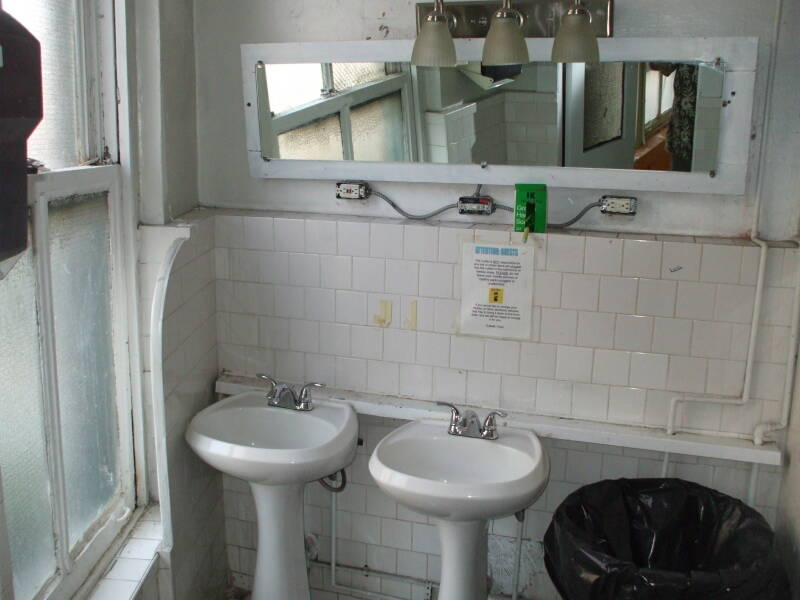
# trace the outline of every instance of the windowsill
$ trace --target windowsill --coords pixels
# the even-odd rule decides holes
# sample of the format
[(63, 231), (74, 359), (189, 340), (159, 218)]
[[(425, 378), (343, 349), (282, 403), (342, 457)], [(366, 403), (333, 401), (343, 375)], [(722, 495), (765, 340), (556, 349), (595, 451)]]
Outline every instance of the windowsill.
[(147, 509), (121, 546), (103, 576), (97, 583), (88, 600), (127, 600), (136, 598), (148, 578), (157, 569), (158, 553), (162, 538), (162, 525), (159, 505), (153, 505)]

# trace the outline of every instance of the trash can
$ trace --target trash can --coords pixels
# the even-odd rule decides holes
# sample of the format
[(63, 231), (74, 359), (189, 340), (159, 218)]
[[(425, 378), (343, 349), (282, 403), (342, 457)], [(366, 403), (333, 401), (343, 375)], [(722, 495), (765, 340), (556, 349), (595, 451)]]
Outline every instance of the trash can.
[(773, 545), (773, 531), (762, 516), (739, 500), (700, 485), (678, 479), (620, 479), (603, 481), (582, 487), (568, 496), (557, 509), (544, 538), (545, 564), (552, 581), (565, 600), (716, 600), (790, 600), (788, 580)]

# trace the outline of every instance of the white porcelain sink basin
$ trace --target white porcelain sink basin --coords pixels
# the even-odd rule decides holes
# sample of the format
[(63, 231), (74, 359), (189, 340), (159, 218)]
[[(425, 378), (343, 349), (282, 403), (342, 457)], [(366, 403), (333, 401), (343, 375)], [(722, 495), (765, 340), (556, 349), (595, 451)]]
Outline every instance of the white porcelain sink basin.
[(249, 482), (254, 496), (258, 521), (258, 552), (252, 600), (309, 600), (310, 596), (304, 544), (303, 499), (305, 484), (337, 472), (352, 462), (355, 455), (358, 427), (356, 414), (349, 405), (314, 399), (312, 411), (300, 411), (268, 406), (264, 392), (246, 392), (209, 406), (193, 418), (186, 432), (187, 442), (202, 459), (216, 469)]
[(487, 564), (487, 520), (510, 515), (531, 506), (543, 491), (549, 476), (549, 462), (536, 435), (529, 431), (502, 427), (498, 428), (499, 438), (494, 441), (449, 435), (447, 422), (423, 419), (404, 425), (388, 435), (377, 445), (370, 459), (369, 469), (378, 486), (400, 504), (433, 518), (438, 528), (442, 554), (439, 600), (485, 600), (487, 596), (486, 582)]
[(386, 437), (378, 444), (370, 460), (369, 468), (378, 485), (399, 502), (414, 510), (438, 518), (458, 521), (495, 518), (512, 514), (533, 504), (546, 484), (549, 472), (549, 464), (538, 439), (532, 432), (508, 428), (499, 428), (499, 439), (492, 441), (448, 435), (446, 423), (431, 420), (410, 422)]
[(193, 418), (186, 433), (187, 442), (203, 460), (220, 471), (251, 482), (272, 485), (310, 482), (336, 472), (352, 460), (357, 440), (357, 419), (352, 407), (315, 400), (313, 410), (305, 412), (267, 406), (264, 393), (246, 392), (209, 406)]

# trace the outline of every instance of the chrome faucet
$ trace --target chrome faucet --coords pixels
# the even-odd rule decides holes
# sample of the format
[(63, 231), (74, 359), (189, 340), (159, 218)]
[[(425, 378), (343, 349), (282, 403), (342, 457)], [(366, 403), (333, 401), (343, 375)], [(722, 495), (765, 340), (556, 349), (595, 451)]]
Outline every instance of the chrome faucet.
[(266, 396), (267, 403), (271, 406), (281, 408), (302, 411), (309, 411), (314, 409), (309, 390), (312, 388), (323, 388), (325, 384), (315, 383), (310, 383), (303, 385), (298, 395), (292, 387), (284, 383), (280, 383), (270, 376), (265, 374), (257, 374), (257, 377), (270, 383), (272, 387)]
[(437, 402), (438, 405), (446, 406), (451, 409), (451, 417), (448, 432), (451, 435), (489, 440), (494, 440), (498, 439), (498, 435), (496, 421), (496, 417), (507, 417), (506, 413), (499, 411), (491, 411), (487, 416), (482, 425), (476, 412), (468, 408), (462, 412), (453, 404), (445, 402)]

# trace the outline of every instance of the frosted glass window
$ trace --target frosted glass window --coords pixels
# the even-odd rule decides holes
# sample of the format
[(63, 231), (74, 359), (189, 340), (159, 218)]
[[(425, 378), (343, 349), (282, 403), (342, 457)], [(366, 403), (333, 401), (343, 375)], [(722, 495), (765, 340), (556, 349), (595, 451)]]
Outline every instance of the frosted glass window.
[(77, 37), (75, 7), (75, 0), (2, 0), (2, 8), (22, 24), (40, 41), (42, 50), (43, 98), (44, 117), (28, 141), (28, 156), (42, 161), (51, 169), (75, 166), (80, 163), (78, 137), (79, 132), (76, 83), (78, 72), (76, 65), (76, 43)]
[(116, 411), (112, 335), (109, 214), (105, 193), (51, 202), (49, 213), (49, 230), (58, 392), (59, 396), (66, 485), (70, 548), (74, 547), (103, 512), (118, 488), (118, 424)]
[(339, 114), (323, 118), (303, 126), (278, 135), (279, 154), (281, 159), (332, 160), (343, 160), (342, 137)]
[(351, 112), (351, 122), (354, 156), (354, 160), (369, 161), (399, 162), (405, 160), (403, 114), (402, 110), (401, 93), (396, 93), (356, 107)]
[(335, 91), (341, 91), (386, 77), (386, 67), (385, 63), (333, 63), (332, 68), (334, 84)]
[(0, 281), (0, 394), (0, 469), (2, 473), (5, 517), (7, 521), (16, 600), (30, 600), (55, 571), (54, 538), (43, 419), (43, 398), (36, 302), (36, 286), (31, 254), (29, 249), (22, 256), (6, 278)]
[(277, 114), (321, 98), (321, 91), (323, 87), (322, 71), (321, 64), (317, 63), (307, 64), (272, 64), (266, 65), (266, 73), (270, 108), (271, 112)]

